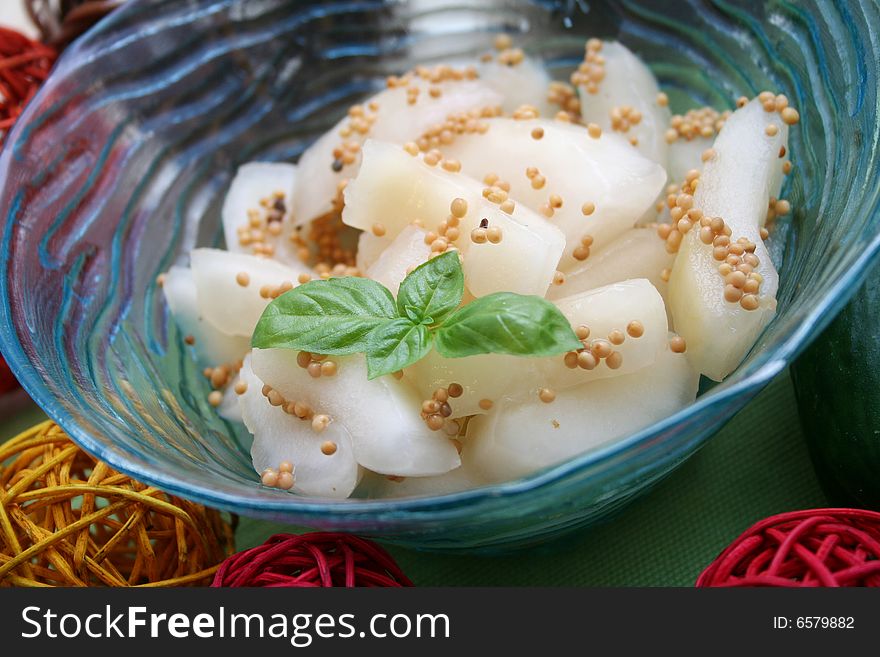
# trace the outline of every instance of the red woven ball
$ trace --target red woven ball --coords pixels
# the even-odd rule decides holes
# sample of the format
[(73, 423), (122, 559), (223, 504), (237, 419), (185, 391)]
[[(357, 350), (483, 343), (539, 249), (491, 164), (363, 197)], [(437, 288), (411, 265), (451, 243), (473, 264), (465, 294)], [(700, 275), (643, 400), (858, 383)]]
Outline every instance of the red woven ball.
[(2, 144), (7, 131), (13, 125), (25, 106), (34, 95), (47, 76), (57, 56), (56, 50), (28, 38), (15, 30), (0, 26), (0, 144)]
[(18, 383), (2, 356), (0, 354), (0, 395), (10, 392), (18, 387)]
[[(45, 80), (57, 55), (53, 49), (30, 39), (16, 30), (0, 27), (0, 146), (2, 146), (8, 132), (24, 108)], [(18, 388), (18, 383), (0, 354), (0, 396)]]
[(754, 525), (735, 540), (698, 578), (696, 587), (760, 586), (779, 587), (797, 587), (880, 586), (880, 512), (853, 509), (816, 509), (781, 514), (770, 517)]
[(213, 580), (212, 587), (407, 587), (414, 586), (386, 551), (371, 541), (348, 534), (320, 532), (300, 535), (279, 534), (271, 537), (262, 545), (234, 554), (222, 563)]

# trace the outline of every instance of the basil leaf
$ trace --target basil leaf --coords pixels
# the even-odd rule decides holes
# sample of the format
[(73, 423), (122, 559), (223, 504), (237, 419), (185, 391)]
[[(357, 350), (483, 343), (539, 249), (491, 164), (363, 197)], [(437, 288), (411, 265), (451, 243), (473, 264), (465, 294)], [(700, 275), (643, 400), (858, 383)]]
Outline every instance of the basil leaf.
[(432, 334), (424, 324), (416, 324), (405, 318), (400, 318), (386, 323), (379, 327), (371, 334), (367, 352), (368, 379), (371, 379), (397, 371), (423, 358), (431, 348)]
[(436, 348), (441, 355), (448, 358), (458, 358), (477, 354), (492, 353), (525, 356), (549, 356), (581, 348), (582, 344), (577, 338), (569, 322), (554, 304), (540, 297), (519, 295), (507, 292), (499, 292), (478, 299), (461, 308), (447, 319), (435, 333)]
[(368, 278), (346, 277), (308, 282), (283, 294), (269, 304), (257, 324), (252, 339), (252, 346), (256, 348), (287, 348), (329, 355), (342, 355), (366, 351), (370, 332), (398, 317), (393, 297), (387, 288)]
[(422, 319), (420, 311), (411, 305), (407, 305), (405, 309), (405, 316), (409, 319), (414, 323), (422, 323)]
[(400, 286), (397, 301), (398, 311), (401, 316), (408, 316), (408, 308), (412, 307), (418, 314), (418, 318), (412, 321), (421, 322), (427, 317), (433, 318), (433, 323), (441, 323), (459, 304), (464, 292), (464, 277), (457, 251), (450, 251), (431, 259), (419, 266), (404, 278)]

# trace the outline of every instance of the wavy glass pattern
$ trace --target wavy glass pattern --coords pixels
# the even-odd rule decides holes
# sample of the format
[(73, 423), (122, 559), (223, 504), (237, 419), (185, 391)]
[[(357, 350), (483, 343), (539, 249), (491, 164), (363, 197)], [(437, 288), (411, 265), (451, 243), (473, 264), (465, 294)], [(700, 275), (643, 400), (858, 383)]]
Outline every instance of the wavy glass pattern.
[[(644, 491), (682, 462), (793, 358), (844, 303), (880, 247), (878, 197), (878, 8), (874, 2), (613, 2), (411, 1), (292, 2), (285, 0), (133, 0), (70, 49), (14, 131), (0, 159), (2, 242), (0, 322), (4, 351), (29, 393), (85, 448), (125, 472), (177, 494), (248, 515), (376, 535), (430, 549), (467, 550), (525, 547), (599, 520)], [(723, 383), (704, 393), (695, 405), (630, 438), (522, 480), (448, 496), (402, 500), (325, 502), (260, 487), (250, 466), (246, 436), (218, 418), (206, 402), (207, 384), (189, 357), (154, 285), (155, 278), (194, 246), (220, 242), (219, 205), (236, 166), (251, 159), (293, 160), (354, 101), (382, 85), (383, 77), (422, 62), (482, 52), (496, 32), (522, 33), (526, 49), (543, 55), (561, 76), (580, 59), (585, 36), (617, 37), (648, 60), (679, 108), (685, 99), (727, 108), (737, 96), (772, 87), (789, 95), (803, 116), (790, 144), (795, 168), (786, 193), (796, 211), (774, 236), (773, 252), (781, 269), (780, 312), (745, 363)]]

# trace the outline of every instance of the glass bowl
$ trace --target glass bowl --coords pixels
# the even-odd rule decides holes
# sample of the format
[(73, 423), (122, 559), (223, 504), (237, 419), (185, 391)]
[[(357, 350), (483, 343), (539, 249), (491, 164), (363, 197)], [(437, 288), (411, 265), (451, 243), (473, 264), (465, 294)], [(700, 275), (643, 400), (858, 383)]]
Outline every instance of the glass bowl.
[[(25, 388), (85, 449), (128, 474), (182, 496), (243, 514), (315, 527), (347, 530), (433, 550), (501, 550), (532, 545), (600, 520), (652, 486), (691, 455), (795, 356), (846, 301), (880, 247), (878, 232), (878, 7), (872, 2), (516, 2), (510, 1), (314, 2), (279, 0), (149, 0), (128, 2), (64, 54), (52, 76), (17, 125), (0, 159), (2, 238), (0, 327), (3, 351)], [(729, 108), (736, 97), (768, 88), (787, 93), (803, 116), (790, 141), (795, 167), (785, 193), (796, 210), (773, 237), (773, 253), (781, 272), (778, 314), (745, 362), (726, 381), (705, 391), (694, 405), (632, 436), (526, 478), (458, 494), (407, 499), (330, 501), (303, 498), (260, 486), (250, 464), (247, 435), (219, 419), (206, 402), (207, 384), (190, 358), (155, 286), (155, 278), (194, 246), (219, 243), (219, 205), (237, 165), (253, 159), (292, 160), (352, 102), (381, 86), (385, 76), (424, 62), (479, 53), (502, 31), (520, 35), (526, 50), (542, 55), (560, 77), (581, 58), (585, 36), (617, 37), (649, 61), (678, 109), (686, 101)]]

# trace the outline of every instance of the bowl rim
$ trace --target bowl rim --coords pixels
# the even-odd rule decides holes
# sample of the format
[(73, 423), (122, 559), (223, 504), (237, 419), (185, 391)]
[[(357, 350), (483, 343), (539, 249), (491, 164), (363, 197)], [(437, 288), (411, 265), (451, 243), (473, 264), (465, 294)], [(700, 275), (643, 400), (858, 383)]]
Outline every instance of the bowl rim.
[[(587, 469), (602, 467), (626, 450), (648, 443), (686, 418), (722, 406), (726, 421), (742, 408), (795, 358), (821, 331), (856, 292), (880, 252), (880, 233), (876, 234), (858, 257), (829, 288), (818, 304), (807, 311), (798, 327), (782, 339), (771, 355), (759, 356), (753, 372), (736, 381), (720, 384), (683, 409), (625, 438), (591, 450), (569, 460), (521, 478), (454, 493), (395, 498), (330, 500), (295, 496), (253, 499), (194, 485), (153, 465), (128, 461), (124, 453), (110, 449), (107, 443), (93, 435), (75, 413), (65, 410), (26, 355), (14, 324), (9, 292), (10, 244), (12, 229), (21, 201), (5, 189), (20, 141), (33, 123), (41, 122), (40, 101), (56, 93), (74, 67), (71, 63), (128, 14), (143, 4), (131, 2), (107, 16), (63, 53), (49, 77), (9, 132), (0, 156), (0, 180), (4, 181), (4, 195), (11, 197), (8, 216), (0, 218), (3, 231), (0, 247), (0, 342), (5, 360), (29, 396), (82, 448), (119, 471), (168, 492), (214, 507), (253, 516), (298, 518), (303, 521), (313, 518), (344, 520), (381, 519), (389, 515), (414, 517), (429, 513), (432, 520), (468, 515), (483, 502), (527, 494), (553, 485)], [(699, 438), (700, 447), (714, 434), (710, 433)]]

